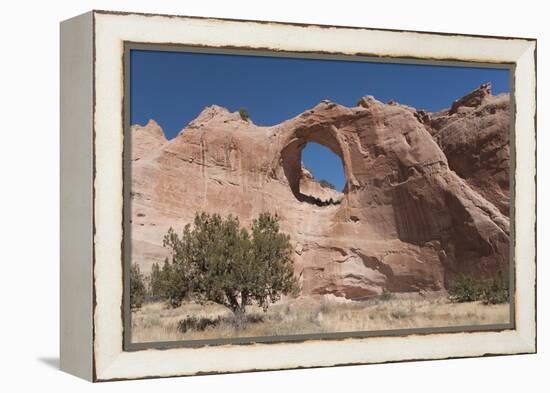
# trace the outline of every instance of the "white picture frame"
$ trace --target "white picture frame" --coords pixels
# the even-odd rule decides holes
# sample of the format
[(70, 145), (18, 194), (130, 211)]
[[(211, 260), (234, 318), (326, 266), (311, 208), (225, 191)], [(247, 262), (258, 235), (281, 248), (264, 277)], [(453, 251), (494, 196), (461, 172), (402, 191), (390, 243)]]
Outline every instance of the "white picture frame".
[[(98, 381), (329, 366), (526, 353), (536, 352), (536, 158), (536, 39), (492, 37), (346, 27), (307, 25), (178, 16), (93, 11), (61, 23), (61, 357), (61, 369), (91, 381)], [(301, 342), (261, 343), (157, 349), (151, 348), (124, 350), (124, 260), (123, 233), (124, 61), (125, 43), (167, 44), (184, 46), (346, 56), (369, 56), (387, 59), (412, 59), (420, 61), (447, 61), (510, 64), (514, 69), (515, 131), (513, 140), (515, 156), (514, 226), (515, 230), (514, 267), (514, 319), (512, 328), (495, 331), (441, 332), (373, 337), (352, 337), (333, 340), (312, 339)]]

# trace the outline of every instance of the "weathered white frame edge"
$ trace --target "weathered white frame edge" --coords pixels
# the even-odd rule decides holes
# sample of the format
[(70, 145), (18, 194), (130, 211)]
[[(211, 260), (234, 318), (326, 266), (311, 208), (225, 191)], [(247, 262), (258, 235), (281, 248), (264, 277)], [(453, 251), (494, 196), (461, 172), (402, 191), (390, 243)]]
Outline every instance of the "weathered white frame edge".
[(60, 282), (60, 369), (88, 380), (93, 380), (93, 208), (93, 36), (93, 13), (89, 12), (61, 23), (60, 32)]
[[(332, 28), (266, 23), (95, 12), (94, 18), (95, 72), (94, 78), (95, 98), (94, 126), (95, 136), (94, 220), (95, 224), (94, 248), (95, 258), (94, 272), (95, 294), (93, 353), (94, 380), (124, 379), (209, 373), (329, 366), (333, 365), (505, 354), (536, 352), (535, 297), (536, 268), (535, 263), (535, 147), (535, 54), (536, 42), (532, 40), (488, 38), (345, 28)], [(456, 333), (389, 337), (357, 338), (333, 341), (310, 341), (302, 343), (259, 344), (156, 350), (152, 349), (130, 352), (123, 352), (122, 290), (122, 158), (123, 136), (122, 101), (123, 94), (122, 61), (123, 41), (196, 45), (270, 48), (275, 50), (325, 52), (488, 62), (507, 62), (516, 64), (515, 94), (516, 102), (515, 128), (516, 132), (516, 329), (499, 332)]]

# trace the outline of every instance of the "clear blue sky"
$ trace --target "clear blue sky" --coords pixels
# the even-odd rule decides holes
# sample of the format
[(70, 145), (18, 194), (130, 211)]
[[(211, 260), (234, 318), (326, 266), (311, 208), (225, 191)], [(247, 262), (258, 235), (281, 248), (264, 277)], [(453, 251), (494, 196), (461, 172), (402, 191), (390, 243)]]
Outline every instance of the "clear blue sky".
[[(172, 138), (207, 106), (215, 104), (235, 111), (242, 107), (246, 107), (253, 122), (259, 125), (273, 125), (295, 116), (325, 99), (347, 106), (354, 106), (361, 96), (372, 95), (383, 103), (392, 100), (418, 108), (433, 111), (449, 107), (453, 101), (486, 82), (492, 82), (494, 94), (509, 91), (509, 70), (481, 68), (358, 62), (337, 60), (318, 60), (158, 51), (132, 50), (130, 62), (131, 72), (131, 124), (144, 124), (150, 119), (156, 120), (162, 127), (168, 139)], [(344, 177), (339, 158), (322, 146), (309, 143), (303, 151), (303, 162), (312, 169), (317, 179), (326, 178), (339, 189), (343, 189)]]

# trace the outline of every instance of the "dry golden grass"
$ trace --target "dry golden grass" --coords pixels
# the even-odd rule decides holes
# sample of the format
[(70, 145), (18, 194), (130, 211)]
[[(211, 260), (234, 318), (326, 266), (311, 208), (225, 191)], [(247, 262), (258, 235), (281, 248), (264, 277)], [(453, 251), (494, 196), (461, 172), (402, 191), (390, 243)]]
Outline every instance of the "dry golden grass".
[(209, 327), (203, 331), (188, 331), (184, 333), (178, 331), (178, 322), (188, 317), (204, 317), (213, 319), (219, 316), (231, 317), (231, 312), (222, 306), (214, 304), (201, 305), (189, 303), (173, 310), (161, 302), (143, 304), (142, 309), (132, 313), (132, 342), (149, 342), (202, 339), (269, 336), (339, 332), (366, 331), (412, 328), (441, 327), (506, 323), (509, 321), (509, 304), (484, 305), (479, 302), (463, 303), (451, 303), (444, 297), (428, 299), (414, 298), (395, 298), (384, 301), (378, 299), (374, 300), (349, 302), (341, 302), (326, 298), (315, 299), (298, 299), (282, 304), (272, 305), (266, 313), (256, 307), (249, 307), (246, 314), (263, 316), (263, 322), (248, 323), (240, 327), (228, 321), (224, 321), (217, 326)]

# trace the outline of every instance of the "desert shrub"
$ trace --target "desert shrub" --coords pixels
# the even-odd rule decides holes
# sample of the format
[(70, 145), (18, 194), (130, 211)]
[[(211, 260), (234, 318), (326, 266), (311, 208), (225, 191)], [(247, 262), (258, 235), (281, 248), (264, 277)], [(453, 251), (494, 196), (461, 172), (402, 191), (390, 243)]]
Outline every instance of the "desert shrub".
[(298, 289), (293, 270), (292, 251), (289, 236), (279, 232), (279, 216), (263, 213), (253, 221), (251, 231), (241, 227), (237, 218), (230, 215), (225, 219), (217, 214), (196, 213), (194, 225), (186, 225), (180, 237), (171, 227), (164, 239), (164, 246), (170, 250), (170, 261), (164, 262), (167, 270), (163, 291), (173, 306), (179, 305), (184, 298), (191, 298), (201, 303), (210, 301), (226, 306), (236, 315), (241, 317), (245, 314), (246, 306), (256, 303), (266, 311), (270, 303), (277, 301), (282, 294), (296, 294)]
[(245, 320), (249, 323), (259, 323), (264, 322), (265, 318), (264, 315), (258, 314), (247, 314)]
[(406, 318), (410, 315), (405, 310), (401, 309), (399, 309), (392, 311), (390, 314), (392, 318), (397, 319), (401, 319)]
[(218, 325), (221, 321), (221, 317), (214, 318), (202, 317), (189, 316), (182, 320), (178, 322), (178, 330), (183, 333), (191, 330), (200, 331), (204, 331), (209, 327), (213, 327)]
[(448, 289), (449, 295), (449, 299), (454, 302), (464, 302), (481, 301), (485, 304), (493, 304), (504, 303), (509, 300), (509, 292), (507, 275), (499, 271), (495, 276), (487, 277), (476, 277), (464, 274), (458, 276), (451, 284)]
[(336, 189), (335, 185), (324, 179), (321, 179), (319, 182), (320, 186), (324, 188), (327, 188), (335, 190)]
[(497, 276), (486, 280), (483, 291), (483, 296), (482, 301), (486, 304), (496, 304), (505, 303), (509, 301), (509, 282), (506, 274), (499, 272)]
[(382, 293), (378, 296), (378, 299), (382, 301), (388, 301), (392, 299), (393, 298), (393, 294), (388, 290), (385, 288), (384, 288)]
[(232, 327), (233, 329), (238, 330), (242, 329), (248, 325), (248, 324), (252, 324), (264, 322), (265, 319), (263, 315), (258, 314), (254, 314), (238, 315), (232, 314), (234, 315), (227, 316), (222, 318), (221, 321), (224, 324)]
[(331, 308), (331, 304), (330, 300), (323, 298), (320, 303), (319, 306), (319, 312), (323, 313), (327, 313), (330, 312)]
[(470, 302), (480, 300), (482, 294), (481, 289), (480, 280), (475, 279), (472, 275), (466, 275), (462, 274), (453, 280), (448, 289), (449, 297), (452, 302)]
[(130, 268), (130, 305), (132, 309), (137, 309), (141, 308), (144, 299), (146, 295), (146, 287), (144, 277), (140, 270), (139, 266), (136, 264), (132, 264)]
[(229, 316), (205, 317), (188, 316), (178, 323), (178, 330), (183, 333), (193, 330), (198, 331), (203, 331), (211, 327), (215, 327), (223, 324), (230, 326), (236, 329), (240, 329), (249, 323), (259, 323), (264, 322), (265, 319), (263, 315), (257, 314), (251, 314), (240, 317), (233, 315)]
[(242, 120), (247, 121), (249, 121), (250, 117), (248, 112), (246, 108), (240, 108), (239, 110), (239, 114)]

